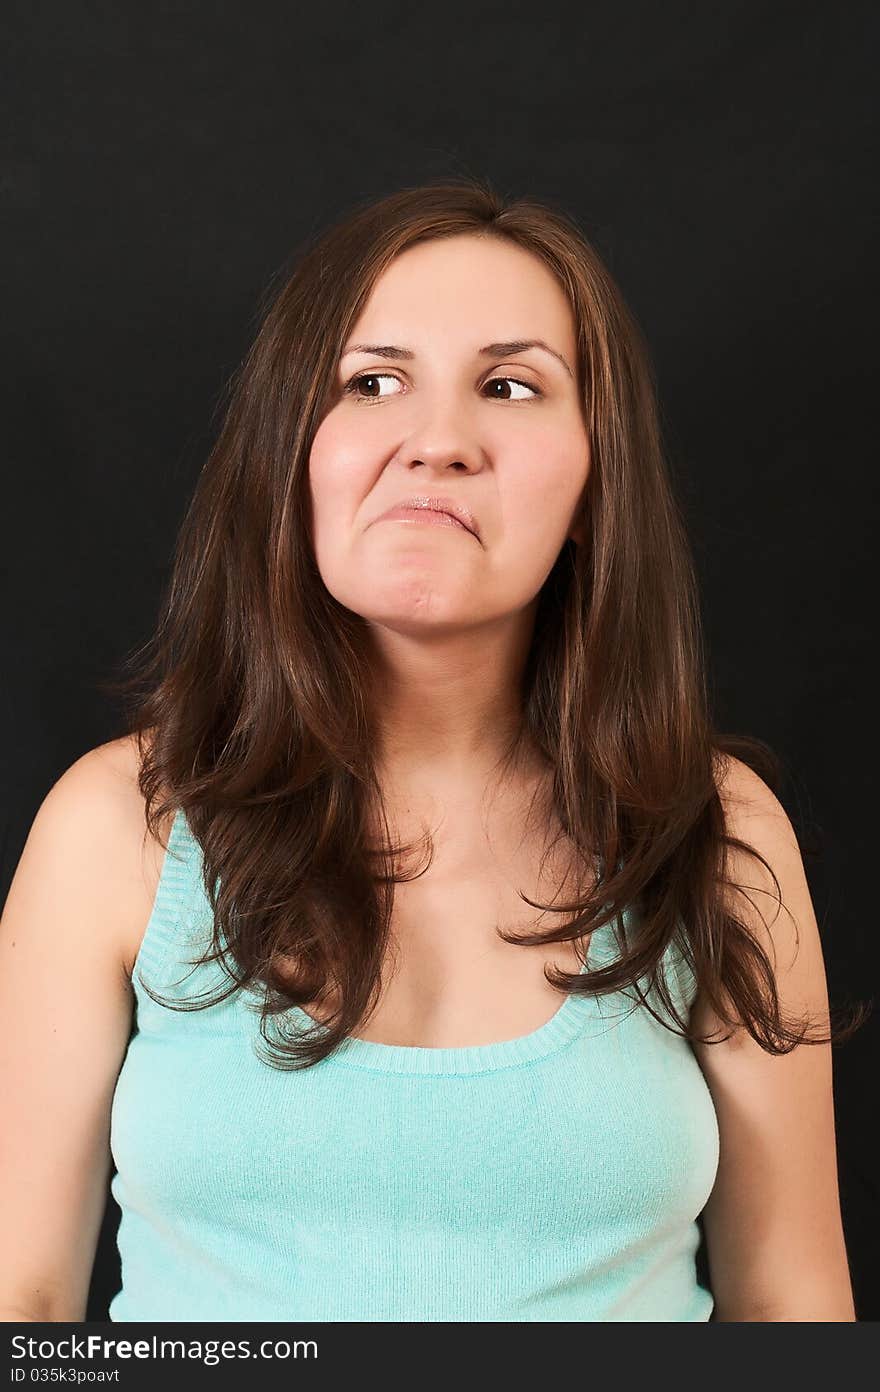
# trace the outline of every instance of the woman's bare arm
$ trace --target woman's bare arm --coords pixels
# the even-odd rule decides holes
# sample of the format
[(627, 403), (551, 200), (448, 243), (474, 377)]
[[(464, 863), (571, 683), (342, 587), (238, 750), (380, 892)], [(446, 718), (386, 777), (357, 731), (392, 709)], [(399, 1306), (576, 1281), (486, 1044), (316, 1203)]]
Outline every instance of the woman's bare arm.
[(145, 856), (143, 804), (135, 784), (132, 751), (129, 741), (114, 741), (83, 754), (55, 783), (36, 814), (12, 882), (0, 926), (0, 1320), (83, 1321), (110, 1171), (109, 1126), (112, 1095), (131, 1032), (132, 998), (126, 967), (131, 945), (146, 926), (151, 904), (151, 856)]
[[(856, 1318), (838, 1192), (831, 1045), (801, 1044), (784, 1057), (768, 1054), (740, 1027), (726, 1043), (694, 1046), (713, 1096), (721, 1137), (721, 1159), (716, 1183), (703, 1215), (717, 1320), (854, 1322)], [(732, 853), (731, 879), (752, 889), (732, 897), (736, 913), (745, 918), (774, 962), (777, 988), (785, 1015), (806, 1012), (822, 1032), (828, 1027), (828, 999), (822, 945), (795, 832), (777, 797), (750, 768), (734, 759), (721, 789), (728, 831), (761, 851), (777, 876), (784, 909), (774, 903), (775, 887), (765, 869), (739, 851)], [(691, 1025), (703, 1034), (724, 1027), (705, 1001), (698, 999), (692, 1012)]]

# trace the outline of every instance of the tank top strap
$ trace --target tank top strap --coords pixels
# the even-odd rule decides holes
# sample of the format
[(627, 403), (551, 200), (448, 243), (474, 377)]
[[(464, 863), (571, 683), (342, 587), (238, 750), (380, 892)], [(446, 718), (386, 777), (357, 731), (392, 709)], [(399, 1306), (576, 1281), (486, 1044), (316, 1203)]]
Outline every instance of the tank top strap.
[[(664, 957), (664, 965), (666, 969), (666, 978), (673, 999), (681, 1011), (686, 1022), (689, 1018), (690, 1012), (698, 993), (698, 982), (679, 944), (678, 940), (674, 938), (670, 943)], [(684, 932), (683, 926), (679, 931)]]
[(132, 971), (132, 983), (139, 1001), (144, 1000), (143, 981), (154, 988), (165, 989), (166, 966), (177, 967), (181, 972), (187, 967), (183, 961), (193, 926), (204, 917), (207, 901), (203, 891), (201, 850), (188, 824), (184, 809), (180, 808), (174, 814), (152, 909)]
[[(676, 935), (670, 941), (661, 959), (660, 968), (671, 997), (685, 1022), (689, 1021), (690, 1012), (698, 991), (698, 983), (684, 953), (681, 942), (686, 933), (683, 920), (679, 917)], [(624, 913), (624, 925), (628, 942), (632, 931), (636, 931), (640, 913), (630, 905)], [(674, 1023), (654, 990), (651, 1001), (670, 1022)]]

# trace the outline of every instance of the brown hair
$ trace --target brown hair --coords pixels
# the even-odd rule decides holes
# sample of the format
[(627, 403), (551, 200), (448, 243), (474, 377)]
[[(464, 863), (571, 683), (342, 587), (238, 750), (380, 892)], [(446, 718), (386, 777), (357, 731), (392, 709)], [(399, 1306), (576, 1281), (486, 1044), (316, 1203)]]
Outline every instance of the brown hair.
[[(781, 1019), (772, 966), (757, 939), (731, 908), (726, 870), (732, 845), (768, 864), (757, 851), (727, 834), (718, 784), (727, 754), (740, 756), (777, 788), (781, 763), (764, 742), (715, 733), (709, 715), (696, 583), (688, 543), (665, 463), (652, 365), (640, 331), (601, 258), (566, 213), (530, 199), (505, 200), (483, 180), (467, 178), (408, 188), (359, 207), (302, 250), (280, 286), (270, 285), (252, 346), (227, 388), (222, 424), (182, 525), (160, 622), (149, 642), (126, 662), (135, 674), (113, 686), (129, 695), (128, 730), (138, 738), (141, 788), (152, 833), (170, 809), (182, 809), (201, 848), (204, 886), (214, 915), (212, 946), (199, 961), (222, 960), (232, 982), (209, 998), (173, 1007), (201, 1009), (253, 984), (262, 994), (260, 1029), (271, 1063), (284, 1069), (315, 1064), (360, 1027), (379, 1001), (395, 884), (406, 881), (398, 860), (414, 848), (391, 844), (386, 820), (378, 849), (370, 845), (371, 808), (384, 808), (374, 766), (367, 624), (331, 597), (317, 569), (310, 540), (308, 462), (312, 439), (334, 396), (339, 354), (377, 278), (398, 254), (419, 241), (462, 234), (506, 238), (540, 258), (558, 279), (572, 306), (577, 336), (578, 374), (593, 461), (583, 502), (584, 545), (566, 541), (539, 596), (532, 644), (523, 678), (522, 719), (509, 758), (528, 740), (551, 764), (554, 812), (572, 844), (602, 867), (589, 892), (563, 907), (525, 902), (564, 917), (554, 929), (505, 940), (547, 944), (580, 940), (637, 904), (641, 931), (612, 965), (582, 975), (547, 973), (560, 990), (611, 992), (631, 988), (661, 1022), (637, 983), (647, 974), (680, 1031), (694, 1039), (669, 993), (660, 962), (673, 939), (720, 1019), (745, 1028), (767, 1051), (783, 1054), (805, 1039), (805, 1028)], [(271, 1039), (268, 1022), (292, 1006), (332, 999), (337, 1003), (323, 1025)]]

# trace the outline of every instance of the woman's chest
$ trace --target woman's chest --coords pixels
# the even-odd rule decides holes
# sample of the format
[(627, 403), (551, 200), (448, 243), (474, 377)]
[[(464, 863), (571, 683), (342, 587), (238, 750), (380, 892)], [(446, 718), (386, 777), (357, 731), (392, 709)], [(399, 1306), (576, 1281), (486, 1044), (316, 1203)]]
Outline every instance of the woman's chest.
[[(543, 1026), (566, 999), (546, 978), (545, 967), (577, 975), (582, 964), (574, 943), (520, 945), (502, 940), (501, 934), (546, 933), (571, 916), (554, 910), (570, 896), (585, 892), (585, 871), (578, 884), (570, 862), (558, 852), (547, 855), (534, 843), (495, 840), (490, 848), (476, 831), (446, 841), (423, 875), (395, 886), (381, 996), (371, 1017), (357, 1033), (364, 1040), (410, 1047), (463, 1047), (488, 1044), (525, 1035)], [(313, 1019), (325, 1018), (312, 1002), (306, 1008)]]
[(719, 1139), (710, 1096), (689, 1046), (613, 997), (584, 1010), (577, 1032), (568, 1042), (523, 1063), (461, 1072), (382, 1071), (332, 1058), (302, 1072), (272, 1069), (254, 1055), (247, 1029), (211, 1030), (210, 1012), (179, 1013), (158, 1030), (134, 1036), (113, 1102), (111, 1144), (131, 1202), (158, 1213), (187, 1213), (209, 1223), (231, 1208), (248, 1214), (248, 1221), (340, 1224), (354, 1228), (402, 1223), (468, 1231), (538, 1225), (546, 1235), (600, 1237), (613, 1252), (621, 1229), (637, 1210), (689, 1220), (702, 1210), (715, 1179)]

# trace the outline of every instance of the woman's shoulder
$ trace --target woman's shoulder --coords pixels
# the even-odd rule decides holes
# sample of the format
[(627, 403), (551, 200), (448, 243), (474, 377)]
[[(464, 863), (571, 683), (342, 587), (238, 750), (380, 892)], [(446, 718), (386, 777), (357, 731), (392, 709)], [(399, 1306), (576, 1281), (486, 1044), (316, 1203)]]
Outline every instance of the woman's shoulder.
[(136, 736), (129, 735), (106, 742), (87, 750), (61, 776), (49, 792), (38, 816), (52, 816), (58, 825), (57, 837), (65, 840), (80, 858), (83, 874), (106, 886), (108, 900), (113, 906), (112, 922), (109, 926), (113, 949), (128, 977), (152, 912), (174, 814), (170, 811), (159, 821), (157, 837), (147, 827), (145, 803), (139, 784), (141, 754)]

